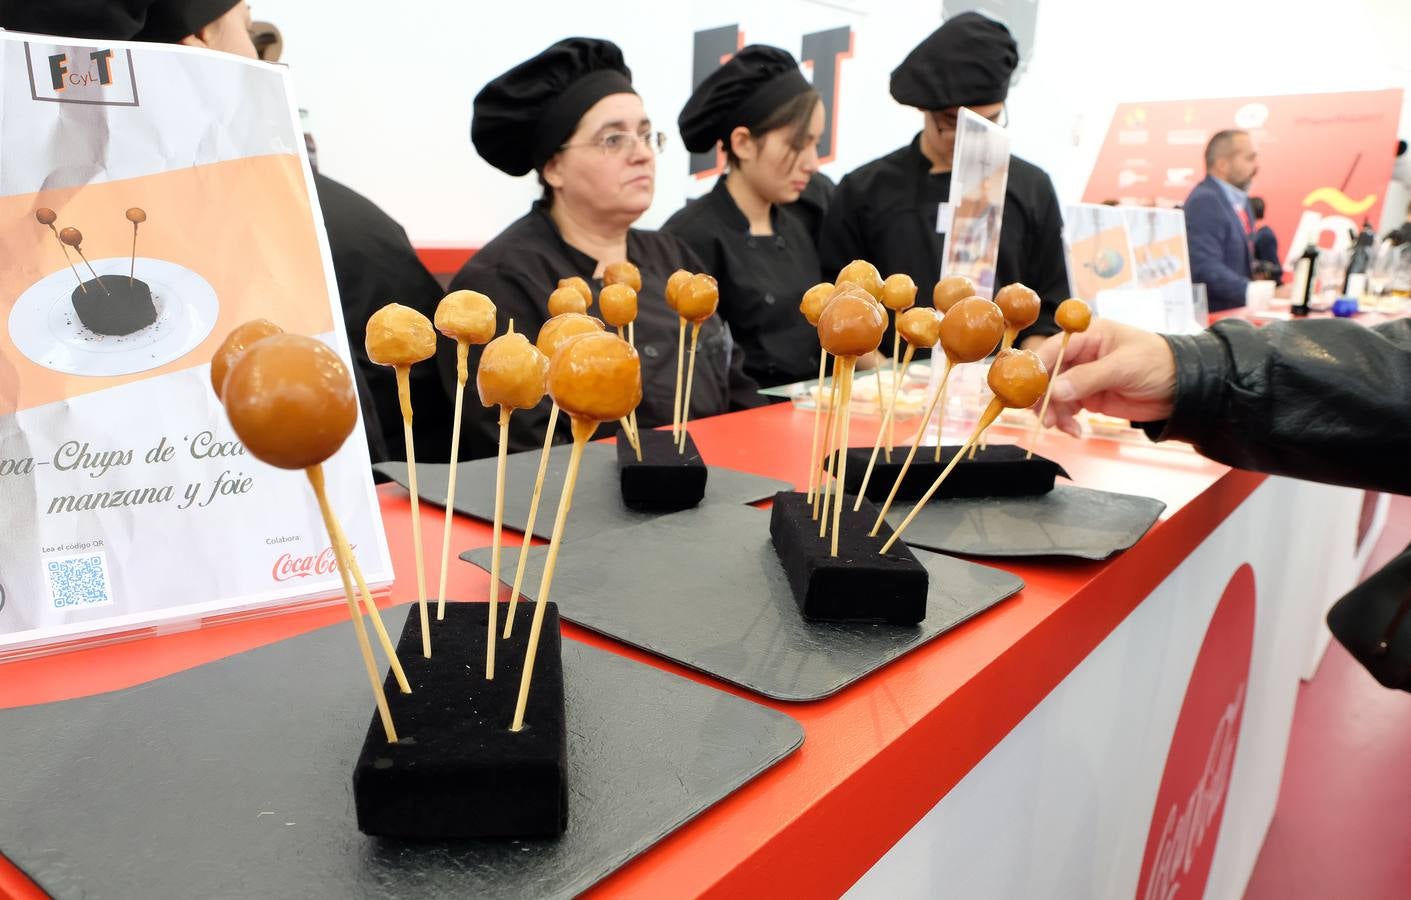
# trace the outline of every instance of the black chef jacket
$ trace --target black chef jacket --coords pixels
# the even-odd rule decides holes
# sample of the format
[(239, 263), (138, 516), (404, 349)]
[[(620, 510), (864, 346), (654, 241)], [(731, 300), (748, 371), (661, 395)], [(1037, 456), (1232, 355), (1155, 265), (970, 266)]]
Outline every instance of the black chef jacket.
[[(936, 232), (939, 202), (948, 198), (951, 173), (930, 174), (931, 162), (921, 153), (919, 134), (910, 145), (860, 167), (843, 178), (831, 199), (818, 248), (825, 278), (832, 279), (853, 258), (871, 261), (884, 277), (898, 272), (911, 275), (919, 287), (918, 304), (931, 305), (931, 289), (939, 279), (945, 236)], [(1037, 292), (1044, 304), (1039, 320), (1020, 335), (1050, 335), (1059, 330), (1053, 318), (1057, 305), (1070, 294), (1063, 246), (1061, 210), (1051, 181), (1040, 168), (1011, 155), (996, 275), (998, 286), (1020, 281)], [(891, 347), (890, 328), (883, 348)]]
[(801, 220), (776, 206), (771, 209), (772, 236), (750, 235), (748, 221), (729, 194), (723, 175), (712, 191), (672, 215), (662, 230), (679, 236), (703, 262), (706, 271), (718, 279), (720, 290), (719, 316), (728, 323), (732, 335), (745, 352), (745, 373), (762, 385), (770, 386), (816, 377), (819, 346), (817, 333), (798, 309), (804, 293), (818, 281), (819, 264), (814, 244)]
[[(470, 289), (486, 294), (497, 306), (497, 332), (503, 333), (511, 317), (516, 330), (533, 340), (548, 317), (547, 300), (560, 279), (576, 275), (588, 281), (596, 296), (603, 284), (593, 277), (598, 261), (565, 243), (542, 200), (531, 211), (489, 242), (466, 263), (450, 283), (451, 290)], [(628, 257), (641, 271), (643, 286), (639, 295), (634, 337), (642, 362), (643, 398), (637, 411), (639, 427), (648, 428), (672, 422), (679, 318), (665, 303), (665, 283), (674, 270), (705, 271), (699, 259), (674, 235), (631, 228), (627, 237)], [(699, 335), (690, 410), (692, 419), (763, 404), (755, 383), (743, 373), (743, 354), (717, 315), (704, 324)], [(495, 455), (498, 443), (498, 408), (486, 409), (480, 404), (474, 382), (480, 349), (472, 346), (461, 442), (462, 459)], [(541, 447), (551, 405), (547, 398), (535, 409), (514, 411), (509, 427), (509, 450), (513, 452)], [(438, 364), (446, 395), (453, 398), (456, 387), (455, 344), (443, 340), (438, 346)], [(558, 440), (569, 440), (568, 416), (560, 414)], [(687, 350), (689, 363), (690, 326), (687, 327)], [(596, 301), (589, 313), (598, 313)]]
[(811, 177), (804, 190), (796, 201), (784, 206), (785, 210), (797, 216), (804, 224), (816, 248), (819, 242), (823, 223), (831, 197), (836, 188), (835, 183), (821, 171), (817, 171)]
[[(315, 173), (314, 180), (324, 219), (362, 406), (372, 460), (406, 459), (404, 433), (394, 369), (371, 362), (365, 351), (366, 322), (380, 308), (393, 301), (414, 308), (431, 318), (442, 295), (441, 287), (422, 265), (401, 226), (368, 199), (328, 177)], [(439, 383), (435, 366), (429, 361), (410, 368), (414, 437), (419, 461), (447, 461), (453, 412)]]

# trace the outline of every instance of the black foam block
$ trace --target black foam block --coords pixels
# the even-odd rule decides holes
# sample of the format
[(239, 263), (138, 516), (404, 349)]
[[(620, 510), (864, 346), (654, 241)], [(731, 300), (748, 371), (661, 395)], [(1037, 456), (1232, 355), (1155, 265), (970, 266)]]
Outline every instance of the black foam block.
[(403, 695), (390, 673), (384, 687), (399, 741), (390, 744), (375, 712), (354, 771), (354, 797), (359, 830), (371, 835), (424, 839), (553, 837), (567, 828), (568, 806), (564, 689), (558, 609), (551, 601), (546, 608), (523, 730), (510, 731), (534, 608), (532, 602), (518, 605), (512, 638), (498, 641), (495, 679), (483, 678), (488, 603), (447, 603), (445, 620), (435, 622), (433, 659), (423, 658), (419, 613), (412, 605), (397, 650), (413, 692)]
[(795, 599), (805, 619), (844, 622), (882, 622), (911, 626), (925, 619), (929, 574), (903, 541), (898, 541), (885, 556), (878, 552), (893, 530), (884, 522), (876, 537), (867, 536), (880, 510), (865, 500), (858, 512), (851, 511), (855, 496), (845, 496), (838, 536), (838, 556), (831, 556), (831, 538), (818, 538), (819, 522), (814, 520), (805, 493), (781, 492), (774, 497), (770, 525), (771, 539)]
[[(1027, 449), (1011, 444), (992, 444), (978, 451), (974, 460), (962, 460), (947, 478), (933, 499), (1042, 495), (1052, 490), (1057, 476), (1070, 477), (1058, 464), (1037, 454), (1026, 460)], [(910, 501), (922, 496), (953, 458), (960, 446), (943, 446), (939, 463), (935, 462), (935, 449), (934, 445), (919, 447), (895, 500)], [(905, 461), (908, 447), (894, 448), (890, 464), (880, 451), (866, 493), (867, 499), (878, 502), (885, 501)], [(871, 448), (853, 447), (848, 450), (845, 489), (855, 494), (860, 487), (871, 455)]]
[(617, 461), (621, 478), (621, 491), (624, 504), (631, 509), (643, 512), (673, 512), (695, 507), (704, 499), (708, 471), (688, 431), (684, 453), (678, 450), (669, 431), (643, 430), (640, 435), (642, 461), (638, 462), (634, 448), (620, 429), (617, 434)]

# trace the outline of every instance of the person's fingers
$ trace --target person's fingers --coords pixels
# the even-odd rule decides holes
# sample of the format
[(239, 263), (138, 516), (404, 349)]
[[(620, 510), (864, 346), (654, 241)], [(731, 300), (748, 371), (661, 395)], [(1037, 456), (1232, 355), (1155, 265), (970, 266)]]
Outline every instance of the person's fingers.
[(1052, 372), (1062, 341), (1061, 335), (1054, 335), (1032, 348), (1043, 364), (1046, 370)]
[(1085, 398), (1121, 384), (1125, 368), (1116, 356), (1108, 356), (1090, 362), (1086, 362), (1070, 367), (1066, 366), (1053, 385), (1052, 398), (1054, 402), (1080, 404)]

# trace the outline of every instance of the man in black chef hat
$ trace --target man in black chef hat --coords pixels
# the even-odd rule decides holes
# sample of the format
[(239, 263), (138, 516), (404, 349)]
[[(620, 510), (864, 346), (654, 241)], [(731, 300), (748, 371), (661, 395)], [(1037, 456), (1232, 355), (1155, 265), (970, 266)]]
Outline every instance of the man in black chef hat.
[[(896, 101), (922, 111), (923, 129), (909, 145), (845, 175), (833, 195), (820, 240), (819, 252), (825, 278), (831, 278), (852, 259), (868, 259), (884, 274), (909, 273), (923, 289), (919, 299), (929, 303), (927, 287), (939, 279), (945, 236), (937, 232), (939, 203), (948, 200), (958, 115), (962, 106), (996, 122), (1002, 121), (1010, 77), (1018, 63), (1017, 45), (1005, 26), (975, 12), (953, 17), (918, 45), (892, 73), (890, 91)], [(997, 286), (1021, 281), (1041, 296), (1044, 309), (1037, 323), (1021, 334), (1021, 342), (1057, 332), (1053, 311), (1069, 292), (1061, 232), (1061, 212), (1051, 181), (1040, 168), (1011, 156), (997, 264)]]
[[(442, 293), (439, 286), (418, 259), (403, 229), (368, 199), (316, 171), (314, 181), (323, 215), (345, 320), (372, 461), (391, 459), (390, 448), (402, 449), (403, 441), (395, 378), (391, 368), (371, 363), (364, 350), (364, 334), (369, 316), (392, 299), (432, 316)], [(198, 47), (255, 59), (259, 57), (250, 33), (251, 11), (244, 0), (0, 0), (0, 26), (8, 30), (78, 38), (148, 41)], [(426, 366), (412, 368), (416, 439), (421, 447), (433, 448), (449, 446), (450, 405), (436, 385), (436, 373)]]
[[(489, 82), (474, 99), (471, 142), (485, 161), (512, 176), (537, 172), (544, 196), (471, 258), (451, 282), (451, 288), (480, 291), (496, 302), (500, 332), (513, 319), (516, 330), (534, 337), (548, 317), (547, 299), (562, 278), (581, 276), (597, 295), (605, 266), (625, 259), (637, 265), (642, 278), (634, 333), (642, 364), (643, 398), (637, 412), (641, 428), (672, 422), (679, 319), (665, 303), (665, 282), (675, 269), (704, 272), (702, 261), (675, 235), (632, 227), (653, 201), (656, 156), (664, 141), (646, 113), (620, 49), (608, 40), (573, 36), (559, 41)], [(763, 402), (743, 368), (743, 354), (717, 315), (702, 326), (696, 353), (690, 416), (692, 420)], [(495, 411), (466, 408), (461, 445), (473, 457), (494, 454), (499, 436)], [(543, 443), (549, 404), (515, 414), (509, 425), (510, 450), (535, 449)], [(448, 392), (456, 390), (455, 348), (443, 345), (437, 360)], [(567, 417), (560, 417), (560, 438), (568, 435)], [(471, 368), (478, 364), (480, 348), (471, 348)]]

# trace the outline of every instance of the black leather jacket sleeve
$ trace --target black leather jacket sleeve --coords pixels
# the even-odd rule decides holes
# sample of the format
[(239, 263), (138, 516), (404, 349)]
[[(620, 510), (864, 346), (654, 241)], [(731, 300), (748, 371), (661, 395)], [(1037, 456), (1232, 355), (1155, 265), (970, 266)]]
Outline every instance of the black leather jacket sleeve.
[(1165, 336), (1175, 356), (1177, 379), (1173, 413), (1168, 421), (1144, 426), (1153, 438), (1187, 440), (1208, 457), (1236, 467), (1328, 483), (1411, 494), (1411, 320), (1398, 320), (1369, 328), (1345, 320), (1323, 319), (1274, 323), (1260, 328), (1238, 320), (1221, 321), (1200, 336)]

